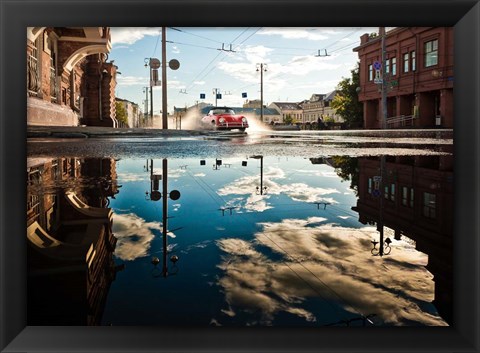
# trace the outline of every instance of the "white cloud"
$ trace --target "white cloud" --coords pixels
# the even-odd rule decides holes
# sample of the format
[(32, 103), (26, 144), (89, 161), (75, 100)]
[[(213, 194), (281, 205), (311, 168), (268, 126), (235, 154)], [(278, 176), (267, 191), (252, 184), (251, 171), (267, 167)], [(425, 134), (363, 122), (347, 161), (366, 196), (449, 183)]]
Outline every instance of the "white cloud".
[[(323, 219), (286, 219), (279, 223), (262, 223), (263, 228), (250, 243), (241, 239), (230, 238), (219, 240), (216, 245), (226, 254), (218, 267), (224, 272), (217, 282), (224, 290), (227, 307), (222, 312), (232, 317), (241, 312), (261, 317), (260, 324), (271, 324), (277, 314), (287, 312), (310, 321), (323, 321), (319, 324), (328, 324), (322, 316), (316, 317), (314, 313), (301, 306), (308, 298), (319, 298), (326, 301), (335, 301), (346, 313), (367, 315), (376, 314), (375, 320), (394, 325), (422, 325), (445, 326), (445, 322), (435, 313), (433, 306), (428, 304), (434, 297), (434, 278), (425, 267), (428, 262), (427, 256), (403, 242), (394, 240), (389, 257), (372, 257), (370, 240), (378, 234), (373, 227), (354, 229), (335, 226), (327, 224), (318, 225)], [(257, 245), (269, 248), (283, 257), (274, 261), (256, 249)]]
[(153, 233), (154, 230), (161, 231), (162, 229), (160, 222), (147, 222), (142, 218), (132, 213), (128, 214), (114, 214), (112, 231), (117, 239), (117, 242), (114, 255), (123, 260), (130, 261), (140, 257), (144, 257), (148, 255), (148, 250), (150, 249), (150, 245), (155, 236)]
[(179, 48), (177, 46), (173, 46), (172, 49), (172, 53), (177, 54), (181, 53), (180, 52)]
[(147, 174), (143, 173), (142, 173), (122, 172), (124, 173), (118, 173), (117, 176), (118, 181), (122, 183), (131, 182), (144, 181), (149, 180), (146, 178), (148, 178)]
[(149, 84), (149, 78), (145, 77), (128, 76), (118, 75), (117, 76), (117, 85), (120, 86), (145, 86)]
[(318, 28), (265, 28), (260, 31), (256, 33), (260, 35), (265, 35), (274, 36), (272, 35), (280, 36), (286, 39), (303, 39), (315, 41), (324, 40), (328, 38), (328, 36), (322, 33), (317, 32)]
[(162, 33), (160, 28), (150, 27), (111, 27), (111, 36), (112, 46), (121, 43), (131, 45), (147, 36), (157, 36)]
[[(267, 187), (267, 194), (263, 195), (256, 195), (256, 187), (259, 183), (259, 176), (246, 176), (238, 179), (220, 189), (217, 193), (221, 196), (230, 195), (248, 195), (243, 203), (243, 207), (247, 210), (261, 212), (273, 208), (268, 202), (271, 195), (277, 195), (284, 194), (294, 201), (305, 202), (310, 203), (322, 201), (332, 203), (338, 203), (333, 198), (325, 196), (340, 192), (336, 189), (332, 188), (322, 188), (312, 187), (303, 183), (280, 184), (274, 180), (285, 179), (285, 173), (282, 169), (275, 167), (269, 167), (264, 173), (263, 185)], [(240, 206), (243, 200), (238, 198), (236, 206)]]
[(193, 84), (198, 85), (205, 85), (206, 82), (204, 81), (194, 81)]

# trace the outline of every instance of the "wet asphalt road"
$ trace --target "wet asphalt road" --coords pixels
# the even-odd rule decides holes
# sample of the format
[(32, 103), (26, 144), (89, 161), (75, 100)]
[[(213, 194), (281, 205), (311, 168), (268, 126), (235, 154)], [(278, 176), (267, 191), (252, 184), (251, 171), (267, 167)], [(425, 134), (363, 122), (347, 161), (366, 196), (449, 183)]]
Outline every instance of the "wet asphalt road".
[(394, 130), (382, 131), (378, 130), (340, 131), (273, 131), (263, 130), (240, 132), (223, 132), (180, 130), (116, 129), (116, 131), (90, 128), (89, 130), (61, 130), (29, 131), (27, 142), (27, 157), (100, 157), (123, 158), (153, 158), (161, 157), (168, 158), (234, 156), (246, 156), (257, 154), (276, 156), (299, 156), (307, 158), (324, 157), (339, 155), (347, 155), (353, 157), (387, 155), (433, 155), (453, 153), (453, 130)]

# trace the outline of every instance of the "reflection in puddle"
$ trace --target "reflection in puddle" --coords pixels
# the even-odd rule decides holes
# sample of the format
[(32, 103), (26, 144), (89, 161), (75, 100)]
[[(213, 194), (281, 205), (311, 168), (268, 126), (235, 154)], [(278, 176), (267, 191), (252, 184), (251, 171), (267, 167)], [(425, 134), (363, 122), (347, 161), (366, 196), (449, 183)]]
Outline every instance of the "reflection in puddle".
[[(312, 326), (449, 325), (452, 315), (452, 234), (453, 176), (451, 155), (388, 156), (383, 175), (379, 157), (354, 158), (343, 156), (307, 158), (248, 154), (225, 158), (188, 157), (143, 159), (83, 158), (30, 158), (28, 162), (27, 209), (29, 325), (133, 325)], [(379, 227), (383, 227), (385, 239), (379, 236)]]

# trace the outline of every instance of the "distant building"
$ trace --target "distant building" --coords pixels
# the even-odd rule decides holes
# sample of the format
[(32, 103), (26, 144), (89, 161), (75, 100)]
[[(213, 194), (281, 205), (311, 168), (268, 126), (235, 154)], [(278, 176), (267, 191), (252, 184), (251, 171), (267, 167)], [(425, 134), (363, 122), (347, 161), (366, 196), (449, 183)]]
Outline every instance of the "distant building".
[(281, 117), (281, 123), (284, 123), (288, 118), (292, 119), (294, 124), (301, 123), (303, 122), (303, 109), (298, 103), (292, 102), (272, 102), (268, 107), (276, 110), (280, 113)]
[(247, 100), (243, 105), (244, 108), (260, 108), (261, 106), (261, 100)]
[(110, 27), (28, 27), (26, 42), (27, 72), (27, 125), (74, 126), (81, 124), (96, 126), (116, 126), (115, 111), (116, 66), (111, 62), (107, 63), (107, 54), (111, 49)]
[(116, 102), (121, 104), (124, 108), (126, 112), (127, 116), (127, 122), (126, 126), (122, 126), (122, 122), (119, 122), (119, 127), (128, 127), (133, 128), (142, 126), (141, 122), (142, 122), (143, 117), (140, 111), (138, 104), (132, 102), (124, 99), (118, 98), (116, 98)]
[[(406, 126), (424, 128), (434, 127), (453, 128), (453, 82), (454, 78), (453, 65), (454, 50), (453, 45), (454, 38), (453, 27), (398, 27), (386, 33), (386, 56), (385, 67), (387, 74), (386, 81), (388, 85), (387, 108), (387, 127), (394, 128)], [(381, 93), (375, 81), (376, 76), (375, 63), (381, 63), (381, 38), (377, 35), (364, 34), (360, 38), (360, 45), (352, 50), (359, 53), (360, 65), (359, 69), (360, 81), (359, 101), (363, 103), (364, 111), (364, 128), (382, 128), (382, 116)]]

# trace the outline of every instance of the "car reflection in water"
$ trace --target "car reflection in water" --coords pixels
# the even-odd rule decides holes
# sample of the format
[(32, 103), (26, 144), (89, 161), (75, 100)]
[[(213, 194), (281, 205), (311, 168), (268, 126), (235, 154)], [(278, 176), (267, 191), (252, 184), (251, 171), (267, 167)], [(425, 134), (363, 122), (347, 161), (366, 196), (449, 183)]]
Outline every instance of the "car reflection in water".
[[(79, 311), (77, 324), (212, 326), (337, 326), (423, 325), (442, 326), (451, 324), (452, 286), (452, 219), (452, 162), (448, 157), (418, 156), (387, 157), (385, 187), (381, 193), (373, 180), (379, 175), (379, 157), (352, 158), (343, 156), (322, 158), (276, 157), (254, 155), (223, 158), (171, 158), (167, 161), (158, 156), (152, 160), (125, 159), (111, 164), (111, 171), (85, 180), (84, 187), (76, 190), (64, 179), (56, 183), (56, 193), (50, 196), (65, 209), (42, 207), (41, 216), (34, 219), (51, 238), (49, 242), (66, 242), (74, 237), (79, 242), (93, 244), (101, 269), (89, 281), (88, 246), (80, 247), (84, 262), (50, 259), (43, 249), (29, 252), (30, 283), (53, 283), (51, 291), (29, 291), (29, 299), (36, 310), (44, 314), (43, 300), (60, 303), (67, 308), (57, 312)], [(372, 241), (378, 240), (380, 213), (386, 237), (391, 240), (391, 252), (382, 256), (372, 256)], [(181, 190), (181, 198), (165, 200), (160, 185), (168, 175), (168, 190)], [(28, 321), (46, 325), (55, 324), (56, 315), (37, 315), (32, 319)], [(99, 307), (95, 318), (87, 320), (87, 307)], [(89, 227), (102, 230), (94, 237), (83, 235)], [(113, 282), (116, 266), (126, 264), (125, 269)], [(79, 164), (93, 165), (103, 160), (85, 160)], [(109, 208), (113, 211), (113, 216), (99, 216)], [(78, 210), (91, 210), (88, 218)], [(68, 297), (73, 292), (81, 292), (83, 296)], [(124, 186), (118, 195), (117, 181)], [(380, 197), (384, 197), (381, 211), (379, 205)], [(75, 233), (68, 222), (75, 222)], [(85, 186), (97, 185), (100, 181), (103, 188)], [(173, 258), (169, 269), (164, 265)]]

